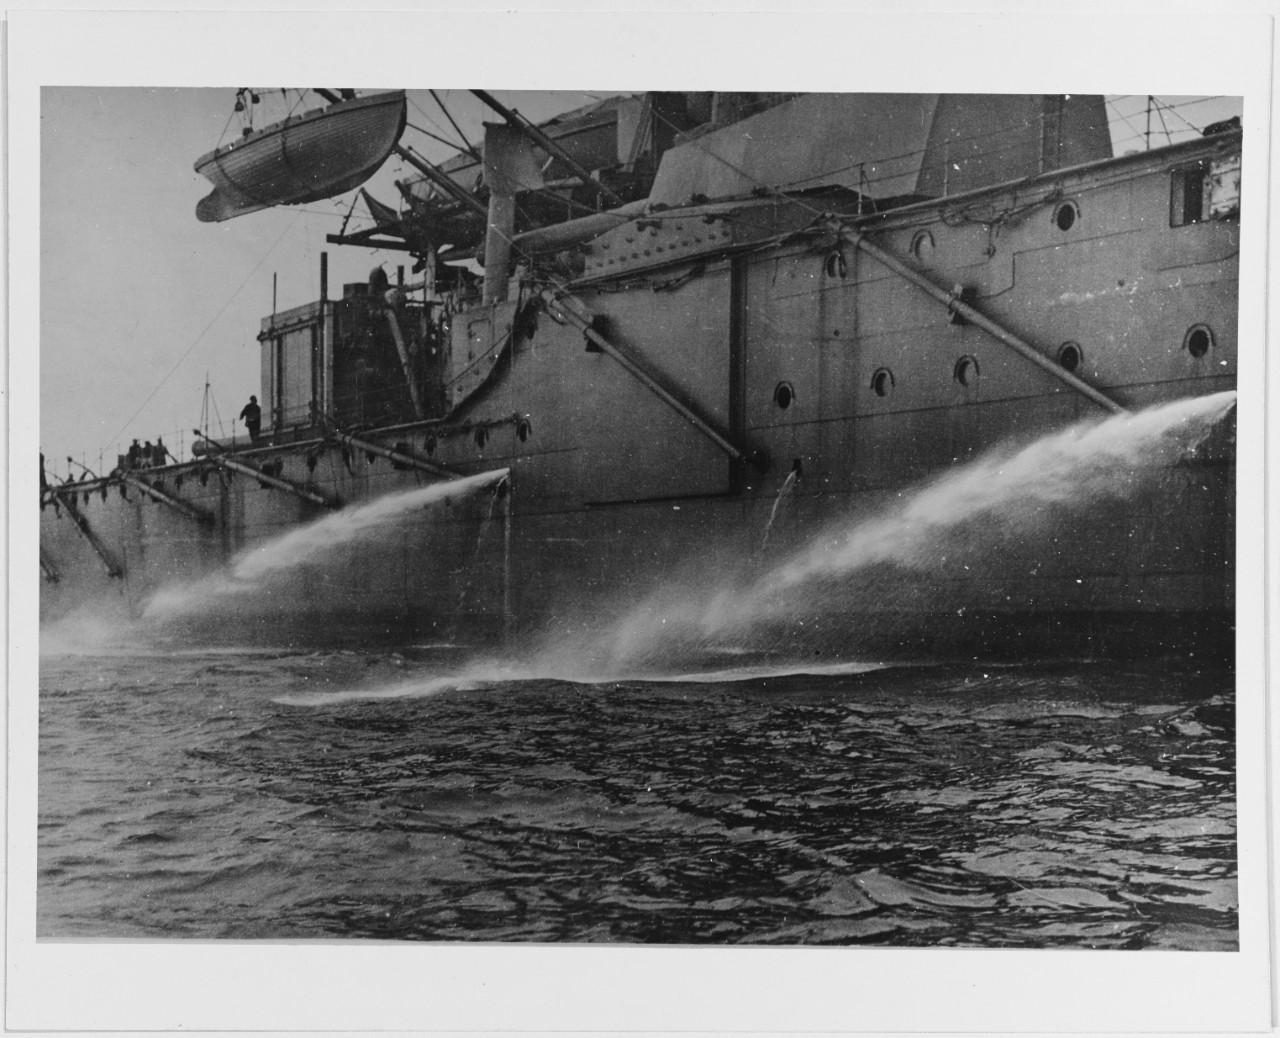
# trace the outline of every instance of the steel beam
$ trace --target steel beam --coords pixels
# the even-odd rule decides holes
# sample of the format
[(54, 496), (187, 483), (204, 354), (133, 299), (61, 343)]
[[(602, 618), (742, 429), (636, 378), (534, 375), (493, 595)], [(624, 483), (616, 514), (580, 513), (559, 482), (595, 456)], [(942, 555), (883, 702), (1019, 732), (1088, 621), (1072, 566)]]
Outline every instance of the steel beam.
[(1127, 409), (1106, 394), (1068, 371), (1024, 340), (1010, 332), (960, 298), (957, 292), (943, 289), (890, 253), (869, 241), (864, 235), (854, 231), (846, 233), (846, 239), (885, 266), (947, 307), (949, 311), (964, 318), (1091, 401), (1109, 411), (1119, 414), (1127, 413)]
[(563, 148), (527, 119), (518, 113), (505, 107), (484, 90), (472, 90), (472, 94), (504, 118), (506, 122), (527, 136), (551, 155), (559, 159), (569, 166), (584, 184), (597, 191), (615, 205), (620, 205), (626, 202), (623, 198), (602, 184)]
[(732, 442), (726, 434), (711, 420), (702, 414), (692, 405), (684, 401), (676, 391), (665, 384), (659, 375), (648, 370), (639, 360), (606, 339), (594, 326), (590, 318), (585, 313), (585, 305), (571, 295), (557, 293), (549, 289), (540, 294), (553, 318), (562, 318), (581, 331), (588, 340), (613, 359), (646, 388), (693, 425), (696, 430), (732, 459), (740, 462), (757, 461)]
[(210, 526), (214, 523), (214, 516), (205, 510), (164, 492), (131, 471), (123, 476), (124, 481), (159, 502), (173, 509), (186, 517), (203, 525)]
[(393, 149), (395, 153), (415, 168), (454, 199), (468, 206), (487, 219), (487, 207), (471, 194), (453, 182), (451, 178), (445, 173), (402, 146), (396, 145)]
[(94, 532), (87, 520), (79, 511), (71, 497), (55, 490), (55, 496), (65, 507), (78, 528), (105, 566), (108, 576), (114, 578), (122, 578), (125, 574), (124, 568), (111, 551)]
[(336, 499), (325, 496), (278, 477), (270, 475), (255, 467), (241, 461), (220, 455), (213, 455), (212, 459), (218, 466), (250, 476), (271, 487), (283, 490), (303, 499), (326, 508), (335, 509), (341, 507), (341, 502)]
[(444, 466), (424, 461), (418, 457), (402, 453), (334, 429), (331, 435), (334, 439), (353, 448), (383, 457), (397, 464), (423, 471), (436, 477), (450, 480), (460, 478), (460, 474)]
[(39, 558), (41, 570), (46, 580), (50, 583), (58, 583), (60, 580), (60, 575), (51, 558), (43, 546), (39, 547)]

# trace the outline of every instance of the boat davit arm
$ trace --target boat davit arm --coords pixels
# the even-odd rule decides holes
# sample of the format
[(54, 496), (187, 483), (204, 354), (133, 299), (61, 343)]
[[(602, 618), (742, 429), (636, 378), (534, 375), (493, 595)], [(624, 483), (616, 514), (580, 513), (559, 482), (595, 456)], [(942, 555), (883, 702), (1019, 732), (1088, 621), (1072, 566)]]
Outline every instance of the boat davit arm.
[(1063, 368), (1037, 349), (978, 311), (960, 297), (959, 292), (943, 289), (890, 253), (871, 242), (861, 233), (845, 228), (840, 236), (868, 254), (892, 271), (913, 284), (948, 308), (951, 312), (964, 318), (1091, 401), (1109, 411), (1119, 414), (1127, 413), (1125, 408), (1105, 393)]
[(628, 373), (689, 422), (704, 436), (734, 461), (751, 464), (760, 471), (766, 463), (763, 455), (757, 452), (749, 453), (733, 443), (725, 433), (711, 420), (703, 415), (691, 404), (685, 402), (675, 390), (666, 386), (660, 376), (648, 370), (639, 359), (611, 342), (600, 333), (584, 303), (567, 293), (558, 293), (548, 288), (541, 293), (542, 300), (553, 319), (573, 325), (597, 348), (619, 363)]
[(74, 502), (74, 496), (55, 491), (55, 495), (65, 508), (77, 527), (103, 563), (110, 578), (122, 578), (125, 574), (124, 568), (114, 555), (94, 532), (87, 520), (80, 512)]
[(122, 477), (125, 482), (157, 501), (169, 507), (188, 518), (202, 525), (211, 526), (215, 522), (212, 514), (207, 511), (162, 491), (152, 484), (133, 473), (128, 473)]

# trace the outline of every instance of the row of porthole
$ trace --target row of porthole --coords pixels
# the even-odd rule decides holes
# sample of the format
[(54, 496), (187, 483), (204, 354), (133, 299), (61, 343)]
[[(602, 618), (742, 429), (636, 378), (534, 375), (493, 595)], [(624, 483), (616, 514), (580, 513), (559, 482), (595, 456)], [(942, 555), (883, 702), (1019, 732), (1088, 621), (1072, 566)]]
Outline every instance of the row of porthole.
[[(911, 256), (919, 263), (923, 265), (928, 263), (936, 247), (935, 240), (931, 231), (922, 229), (916, 232), (912, 239), (909, 247)], [(1070, 230), (1076, 223), (1080, 211), (1076, 202), (1068, 200), (1058, 204), (1053, 211), (1052, 222), (1062, 233)]]
[[(1208, 325), (1198, 324), (1191, 327), (1184, 337), (1183, 346), (1191, 356), (1198, 359), (1206, 355), (1213, 345), (1213, 334)], [(953, 370), (953, 380), (964, 386), (973, 385), (981, 374), (977, 359), (970, 355), (964, 355), (957, 360)], [(1062, 344), (1057, 353), (1057, 362), (1065, 371), (1074, 372), (1079, 368), (1083, 360), (1083, 353), (1079, 344), (1073, 340)], [(869, 388), (880, 397), (888, 396), (895, 386), (894, 376), (889, 368), (883, 366), (873, 373)], [(783, 381), (776, 385), (773, 398), (775, 404), (781, 409), (786, 410), (795, 399), (795, 390), (791, 383)]]

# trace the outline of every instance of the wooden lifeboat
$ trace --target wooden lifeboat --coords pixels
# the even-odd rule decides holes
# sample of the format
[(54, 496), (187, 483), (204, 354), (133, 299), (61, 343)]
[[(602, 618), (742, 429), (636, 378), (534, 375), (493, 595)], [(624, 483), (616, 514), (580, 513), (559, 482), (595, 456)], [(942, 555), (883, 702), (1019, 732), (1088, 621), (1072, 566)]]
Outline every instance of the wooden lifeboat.
[(406, 92), (396, 91), (336, 102), (265, 127), (199, 158), (193, 168), (215, 185), (214, 190), (197, 204), (196, 215), (201, 222), (218, 222), (273, 206), (305, 203), (337, 195), (359, 186), (381, 166), (404, 131), (406, 118)]

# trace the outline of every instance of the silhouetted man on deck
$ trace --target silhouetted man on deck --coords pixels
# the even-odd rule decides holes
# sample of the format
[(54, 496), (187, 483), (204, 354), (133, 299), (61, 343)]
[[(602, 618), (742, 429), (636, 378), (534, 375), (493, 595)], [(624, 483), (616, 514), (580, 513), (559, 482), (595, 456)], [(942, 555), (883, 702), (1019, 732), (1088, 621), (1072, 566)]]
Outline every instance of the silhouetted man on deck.
[(249, 402), (243, 409), (239, 416), (244, 421), (252, 441), (256, 441), (259, 435), (261, 416), (261, 411), (255, 396), (251, 395)]

